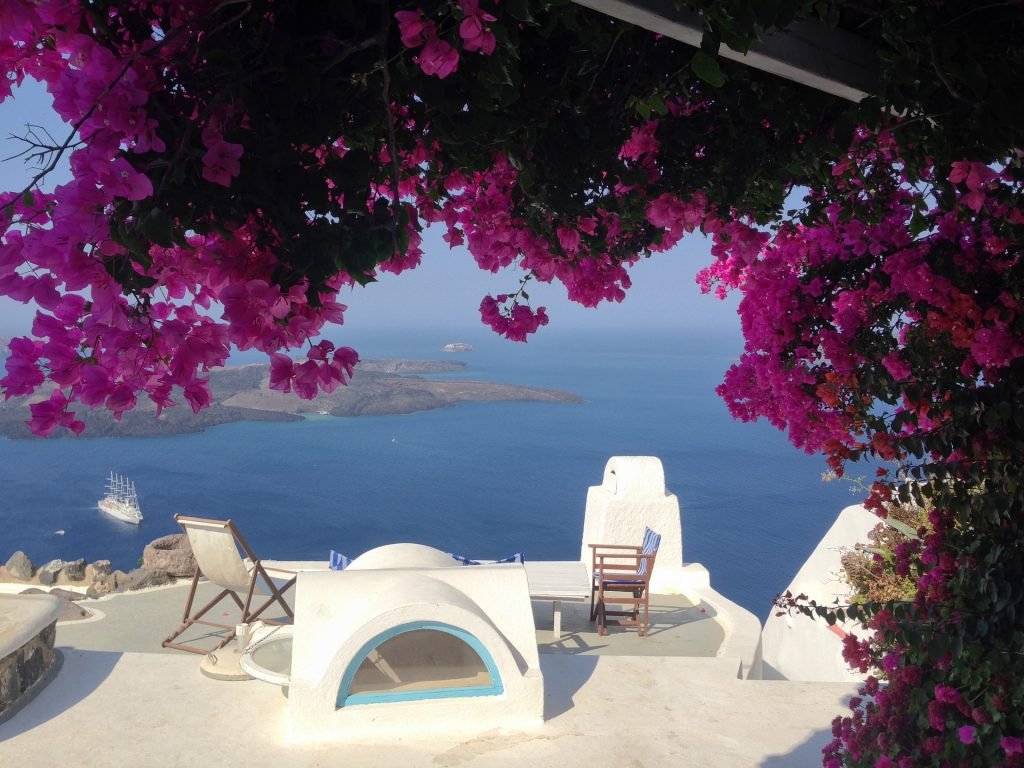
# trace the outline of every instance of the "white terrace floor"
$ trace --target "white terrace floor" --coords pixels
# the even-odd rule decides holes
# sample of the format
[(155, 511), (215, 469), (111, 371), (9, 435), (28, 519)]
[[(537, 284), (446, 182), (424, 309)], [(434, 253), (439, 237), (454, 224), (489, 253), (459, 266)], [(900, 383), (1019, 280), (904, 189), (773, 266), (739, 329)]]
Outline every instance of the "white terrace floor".
[(105, 614), (101, 620), (58, 624), (57, 640), (64, 662), (56, 677), (34, 699), (0, 725), (0, 765), (149, 768), (238, 765), (253, 768), (333, 766), (583, 767), (806, 768), (821, 766), (821, 747), (829, 740), (831, 718), (844, 712), (852, 685), (736, 680), (737, 659), (715, 657), (725, 635), (709, 609), (677, 597), (653, 596), (651, 636), (639, 639), (632, 630), (615, 630), (599, 638), (587, 620), (587, 606), (568, 605), (563, 608), (563, 638), (552, 641), (550, 604), (535, 605), (545, 689), (545, 723), (531, 733), (492, 732), (470, 738), (440, 735), (375, 742), (296, 747), (287, 741), (287, 700), (280, 689), (258, 681), (222, 682), (201, 675), (198, 655), (161, 649), (160, 640), (173, 629), (184, 605), (186, 588), (178, 586), (89, 602)]

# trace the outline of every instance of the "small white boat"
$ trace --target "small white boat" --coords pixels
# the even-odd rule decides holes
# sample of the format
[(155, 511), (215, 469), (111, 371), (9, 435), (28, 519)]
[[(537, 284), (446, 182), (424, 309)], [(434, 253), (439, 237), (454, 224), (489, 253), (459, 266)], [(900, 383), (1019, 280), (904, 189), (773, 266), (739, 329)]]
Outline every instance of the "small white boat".
[(112, 472), (107, 482), (107, 495), (98, 502), (98, 508), (105, 513), (117, 519), (137, 525), (141, 523), (143, 516), (140, 509), (134, 483)]

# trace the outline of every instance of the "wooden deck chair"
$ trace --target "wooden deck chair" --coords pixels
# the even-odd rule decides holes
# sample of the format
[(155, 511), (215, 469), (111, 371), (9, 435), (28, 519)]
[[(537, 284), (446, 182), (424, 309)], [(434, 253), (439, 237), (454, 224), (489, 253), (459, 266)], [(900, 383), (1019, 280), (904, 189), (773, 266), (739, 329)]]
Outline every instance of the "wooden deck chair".
[[(662, 537), (647, 527), (641, 546), (591, 544), (592, 554), (592, 588), (590, 621), (598, 620), (598, 635), (608, 635), (608, 616), (621, 617), (615, 623), (626, 626), (637, 626), (638, 636), (645, 637), (649, 629), (649, 583)], [(624, 607), (620, 609), (608, 610), (609, 605)]]
[[(283, 573), (291, 577), (282, 587), (278, 588), (262, 563), (256, 556), (231, 520), (223, 521), (176, 515), (175, 518), (188, 537), (197, 565), (185, 609), (182, 624), (161, 643), (163, 647), (174, 648), (194, 653), (206, 654), (223, 647), (235, 637), (235, 624), (252, 622), (269, 607), (277, 603), (284, 612), (288, 620), (262, 620), (271, 624), (292, 623), (293, 613), (283, 594), (296, 582), (295, 572), (274, 569), (274, 573)], [(229, 631), (214, 649), (196, 647), (174, 641), (195, 624)], [(229, 596), (241, 611), (241, 616), (235, 623), (225, 624), (203, 619), (206, 614)], [(192, 613), (193, 604), (198, 584), (201, 576), (223, 589), (212, 601)], [(259, 606), (253, 607), (254, 594)]]

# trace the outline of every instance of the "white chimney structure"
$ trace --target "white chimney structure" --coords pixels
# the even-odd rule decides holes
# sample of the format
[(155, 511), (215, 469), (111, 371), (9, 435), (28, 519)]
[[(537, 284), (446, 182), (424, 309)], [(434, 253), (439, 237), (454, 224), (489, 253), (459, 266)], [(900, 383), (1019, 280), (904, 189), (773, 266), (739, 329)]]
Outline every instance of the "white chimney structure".
[(693, 587), (693, 576), (684, 572), (680, 508), (678, 498), (666, 489), (663, 466), (659, 458), (644, 456), (619, 456), (608, 459), (602, 484), (588, 488), (582, 539), (581, 558), (588, 568), (592, 561), (591, 544), (641, 545), (646, 526), (662, 536), (651, 580), (651, 592), (659, 594), (681, 594)]

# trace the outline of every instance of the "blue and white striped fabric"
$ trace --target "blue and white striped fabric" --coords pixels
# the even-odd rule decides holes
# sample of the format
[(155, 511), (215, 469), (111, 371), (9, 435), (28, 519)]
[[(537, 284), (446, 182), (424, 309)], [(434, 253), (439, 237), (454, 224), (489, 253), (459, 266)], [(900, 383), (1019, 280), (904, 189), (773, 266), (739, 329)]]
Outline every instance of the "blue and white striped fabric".
[(525, 558), (523, 552), (517, 552), (505, 558), (493, 561), (496, 563), (525, 563)]
[(454, 553), (449, 552), (448, 554), (454, 559), (463, 565), (481, 565), (480, 561), (474, 560), (470, 558)]
[[(656, 553), (660, 547), (661, 535), (646, 527), (641, 552), (644, 555), (650, 555)], [(647, 576), (648, 559), (641, 559), (638, 564), (637, 573), (638, 576)]]
[(454, 559), (463, 565), (477, 565), (486, 564), (509, 563), (525, 563), (525, 558), (523, 552), (518, 552), (501, 559), (490, 561), (482, 561), (474, 560), (458, 554), (452, 553), (447, 553)]
[(331, 570), (343, 570), (347, 568), (351, 562), (351, 559), (339, 552), (331, 550), (329, 560), (329, 566)]

